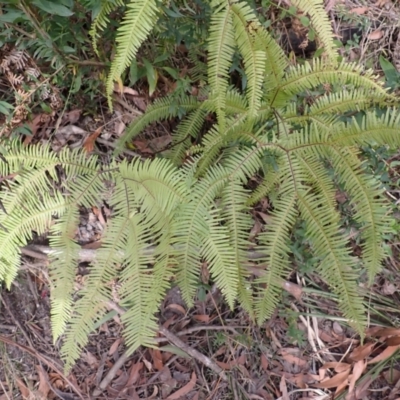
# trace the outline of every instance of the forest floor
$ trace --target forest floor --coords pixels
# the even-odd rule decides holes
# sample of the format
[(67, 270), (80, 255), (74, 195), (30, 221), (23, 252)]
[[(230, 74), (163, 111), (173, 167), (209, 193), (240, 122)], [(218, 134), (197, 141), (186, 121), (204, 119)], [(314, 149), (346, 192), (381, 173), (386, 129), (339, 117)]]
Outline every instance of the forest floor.
[[(21, 272), (10, 291), (2, 289), (0, 293), (0, 400), (19, 399), (132, 399), (197, 400), (250, 399), (254, 400), (335, 399), (357, 400), (366, 399), (400, 399), (400, 274), (399, 235), (390, 244), (392, 255), (371, 287), (359, 289), (365, 292), (365, 301), (369, 306), (369, 328), (363, 343), (340, 315), (333, 295), (329, 293), (325, 284), (311, 272), (302, 275), (296, 268), (285, 284), (285, 291), (280, 307), (263, 326), (255, 326), (241, 309), (231, 311), (223, 302), (219, 291), (211, 285), (207, 265), (203, 266), (197, 299), (193, 308), (188, 309), (176, 288), (170, 289), (159, 311), (158, 349), (141, 348), (132, 355), (125, 353), (121, 320), (113, 309), (99, 324), (68, 377), (64, 374), (59, 351), (60, 343), (53, 343), (50, 325), (49, 279), (47, 270), (46, 239), (38, 238), (23, 250)], [(114, 111), (111, 115), (103, 100), (95, 115), (86, 116), (83, 108), (68, 104), (50, 117), (45, 113), (37, 113), (30, 122), (33, 137), (47, 138), (55, 150), (67, 145), (73, 148), (82, 147), (107, 159), (112, 151), (116, 140), (136, 116), (142, 114), (151, 100), (147, 94), (146, 85), (133, 88), (116, 88), (114, 96)], [(351, 0), (343, 2), (351, 23), (368, 26), (358, 40), (350, 41), (340, 50), (345, 59), (360, 62), (383, 75), (379, 57), (383, 55), (400, 71), (400, 7), (395, 0), (381, 0), (366, 2)], [(151, 157), (168, 145), (173, 125), (168, 121), (136, 138), (131, 149), (125, 151), (126, 158), (134, 156)], [(379, 153), (372, 154), (369, 161), (387, 174), (387, 194), (396, 209), (400, 200), (400, 152), (389, 156)], [(89, 252), (95, 250), (105, 223), (102, 212), (95, 208), (82, 214), (79, 237)], [(76, 284), (78, 288), (89, 272), (88, 264), (82, 262), (77, 269)], [(334, 22), (339, 11), (333, 8), (336, 2), (328, 0), (326, 6)], [(159, 95), (169, 91), (168, 82), (159, 89)], [(256, 210), (260, 219), (269, 219), (263, 210)], [(335, 32), (340, 36), (341, 27), (334, 23)]]

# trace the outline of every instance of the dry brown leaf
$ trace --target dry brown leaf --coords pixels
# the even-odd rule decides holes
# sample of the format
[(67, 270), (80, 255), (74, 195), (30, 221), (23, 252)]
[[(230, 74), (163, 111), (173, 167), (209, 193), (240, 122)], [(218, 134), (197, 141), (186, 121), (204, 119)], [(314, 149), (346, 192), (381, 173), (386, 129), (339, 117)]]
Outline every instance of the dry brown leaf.
[(398, 328), (382, 328), (374, 332), (374, 334), (370, 336), (378, 337), (381, 337), (396, 336), (400, 335), (400, 329)]
[(285, 290), (298, 300), (300, 300), (303, 294), (302, 287), (299, 285), (289, 281), (285, 281), (282, 286), (284, 290)]
[(282, 376), (280, 383), (280, 390), (282, 395), (281, 398), (283, 400), (290, 400), (290, 399), (287, 388), (286, 381), (284, 376)]
[(291, 351), (293, 349), (286, 349), (284, 348), (279, 351), (279, 352), (283, 359), (288, 362), (295, 365), (302, 367), (304, 367), (306, 364), (307, 366), (307, 361), (295, 355), (293, 355)]
[(324, 381), (319, 383), (313, 384), (313, 387), (318, 388), (336, 388), (341, 385), (346, 381), (346, 383), (350, 373), (350, 368), (346, 370), (335, 375), (335, 376)]
[(163, 369), (164, 365), (162, 359), (161, 351), (157, 349), (150, 349), (150, 353), (152, 357), (153, 361), (153, 364), (156, 370), (160, 371)]
[(103, 128), (104, 127), (100, 127), (97, 129), (84, 140), (83, 146), (85, 150), (87, 153), (91, 153), (94, 149), (94, 145), (95, 141), (100, 134)]
[(229, 370), (239, 365), (244, 365), (246, 362), (246, 356), (247, 355), (243, 354), (242, 355), (233, 360), (230, 361), (226, 363), (224, 362), (216, 361), (216, 362), (221, 368), (225, 370)]
[(266, 370), (267, 372), (269, 365), (269, 363), (267, 358), (262, 352), (261, 357), (261, 365), (265, 372)]
[(114, 342), (111, 346), (108, 353), (109, 355), (113, 355), (117, 350), (122, 340), (123, 339), (119, 338), (114, 341)]
[(121, 94), (129, 94), (134, 96), (138, 96), (139, 94), (137, 91), (131, 88), (125, 86), (119, 87), (121, 86), (117, 84), (119, 83), (115, 83), (114, 86), (114, 92)]
[(86, 351), (82, 353), (82, 359), (93, 369), (97, 369), (98, 367), (98, 360), (91, 352), (87, 351)]
[(359, 386), (358, 384), (355, 390), (355, 397), (357, 400), (360, 399), (366, 399), (367, 397), (367, 392), (369, 387), (372, 383), (374, 379), (372, 376), (368, 376), (360, 382)]
[(144, 363), (140, 362), (132, 365), (129, 372), (129, 377), (127, 382), (127, 386), (130, 386), (134, 384), (138, 381), (140, 374), (140, 373), (143, 368), (143, 364)]
[(376, 343), (368, 343), (366, 344), (358, 347), (353, 350), (349, 355), (349, 360), (354, 361), (359, 361), (365, 359), (370, 356), (375, 347)]
[(186, 315), (186, 311), (183, 306), (182, 306), (178, 304), (172, 303), (174, 304), (169, 304), (166, 308), (166, 309), (170, 309), (174, 311), (177, 311), (183, 315)]
[(383, 375), (385, 379), (390, 385), (395, 384), (400, 381), (400, 371), (396, 369), (391, 368), (388, 370), (383, 372)]
[(48, 397), (48, 393), (50, 392), (49, 379), (47, 373), (43, 368), (41, 365), (36, 365), (36, 369), (38, 373), (39, 377), (39, 383), (38, 392), (42, 397), (47, 399)]
[(395, 336), (388, 338), (385, 340), (385, 344), (388, 346), (396, 346), (400, 344), (400, 336)]
[(166, 400), (178, 400), (182, 397), (184, 396), (192, 390), (193, 390), (196, 384), (197, 377), (195, 373), (196, 372), (192, 372), (191, 379), (188, 384), (187, 384), (183, 387), (169, 396), (168, 396)]
[(151, 362), (150, 362), (145, 358), (143, 358), (143, 362), (148, 371), (151, 372), (153, 369)]
[(20, 391), (20, 393), (24, 399), (28, 399), (31, 393), (31, 392), (21, 379), (17, 377), (15, 377), (16, 382)]
[(146, 400), (149, 400), (156, 399), (159, 391), (157, 386), (155, 384), (154, 389), (152, 395)]
[(327, 0), (325, 7), (325, 11), (328, 13), (334, 8), (337, 2), (337, 0)]
[(367, 36), (369, 40), (378, 40), (382, 38), (384, 34), (385, 33), (381, 30), (379, 29), (372, 32)]
[(369, 7), (358, 7), (354, 8), (351, 8), (349, 12), (354, 14), (361, 15), (366, 13), (369, 9)]
[(360, 378), (365, 369), (367, 365), (367, 364), (366, 360), (360, 360), (355, 363), (355, 364), (353, 368), (352, 375), (350, 375), (349, 380), (349, 390), (348, 388), (349, 393), (353, 393), (357, 380)]
[(341, 362), (326, 362), (319, 370), (334, 369), (334, 371), (339, 373), (348, 370), (350, 370), (351, 366), (350, 364)]
[(393, 355), (400, 347), (400, 345), (395, 345), (397, 346), (389, 346), (384, 350), (377, 356), (368, 362), (368, 364), (372, 364), (377, 363), (381, 361), (385, 360)]
[(398, 288), (392, 283), (386, 280), (383, 285), (382, 288), (382, 294), (387, 295), (393, 295), (396, 291), (397, 293)]
[(205, 314), (201, 314), (199, 315), (194, 315), (193, 318), (197, 321), (202, 322), (208, 324), (210, 320), (210, 316)]

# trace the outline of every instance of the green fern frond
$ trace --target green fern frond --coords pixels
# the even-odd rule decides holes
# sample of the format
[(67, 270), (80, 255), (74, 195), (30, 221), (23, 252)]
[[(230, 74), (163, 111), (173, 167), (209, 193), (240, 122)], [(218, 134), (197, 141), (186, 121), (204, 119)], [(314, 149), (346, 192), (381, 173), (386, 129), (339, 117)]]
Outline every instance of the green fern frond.
[(272, 95), (271, 99), (273, 105), (280, 106), (277, 102), (276, 98), (280, 99), (281, 93), (290, 96), (305, 90), (314, 88), (319, 85), (328, 84), (333, 84), (352, 85), (357, 88), (361, 88), (365, 90), (373, 91), (381, 98), (385, 95), (387, 100), (393, 100), (393, 96), (388, 94), (388, 90), (383, 88), (383, 83), (374, 75), (372, 70), (364, 71), (361, 66), (351, 63), (342, 62), (338, 65), (326, 65), (322, 60), (314, 59), (311, 64), (307, 62), (299, 66), (289, 68), (279, 87)]
[(329, 61), (333, 65), (337, 63), (338, 53), (336, 47), (334, 43), (334, 39), (331, 24), (327, 14), (324, 8), (324, 4), (323, 0), (293, 0), (292, 5), (298, 8), (309, 15), (311, 19), (311, 23), (317, 34), (318, 38), (322, 42), (327, 57)]
[(225, 100), (228, 87), (229, 70), (236, 44), (235, 41), (232, 16), (229, 4), (224, 2), (213, 13), (210, 24), (208, 44), (208, 81), (211, 88), (211, 96), (216, 108), (221, 131), (225, 129)]
[(362, 299), (358, 292), (357, 278), (359, 274), (359, 270), (354, 257), (350, 256), (350, 252), (347, 246), (346, 239), (339, 233), (338, 215), (325, 205), (323, 197), (299, 186), (296, 190), (301, 217), (305, 220), (307, 227), (307, 236), (312, 245), (314, 254), (319, 258), (318, 269), (321, 276), (332, 288), (334, 292), (340, 296), (340, 301), (339, 306), (345, 316), (349, 321), (357, 330), (361, 335), (366, 324), (366, 317)]
[(349, 149), (340, 149), (332, 147), (329, 153), (331, 159), (334, 167), (338, 174), (338, 179), (346, 191), (355, 210), (355, 218), (361, 226), (361, 231), (363, 258), (363, 262), (367, 270), (370, 283), (372, 283), (373, 277), (381, 270), (381, 263), (385, 256), (382, 239), (383, 235), (389, 231), (390, 223), (388, 216), (388, 211), (387, 202), (383, 196), (383, 190), (380, 189), (378, 181), (372, 177), (369, 177), (361, 170), (357, 152)]
[(392, 147), (400, 146), (400, 136), (398, 135), (400, 123), (400, 114), (398, 109), (388, 109), (382, 116), (378, 117), (376, 112), (374, 111), (367, 112), (359, 124), (355, 118), (351, 121), (351, 124), (335, 126), (335, 131), (332, 135), (332, 144), (345, 146), (362, 145), (388, 145)]
[(92, 23), (91, 28), (89, 32), (92, 39), (92, 45), (94, 50), (98, 55), (97, 41), (101, 32), (106, 28), (110, 21), (108, 17), (112, 11), (118, 8), (123, 6), (125, 4), (124, 0), (102, 0), (98, 8), (97, 13), (94, 17), (94, 19)]
[(113, 155), (119, 155), (123, 150), (127, 142), (128, 142), (143, 131), (147, 126), (154, 122), (175, 117), (179, 115), (188, 113), (198, 108), (199, 104), (193, 96), (185, 96), (180, 99), (178, 104), (174, 105), (172, 97), (167, 97), (156, 100), (153, 104), (148, 107), (145, 114), (135, 119), (131, 125), (126, 130), (118, 142), (118, 146)]
[(181, 165), (187, 151), (191, 143), (190, 138), (196, 139), (200, 133), (202, 127), (204, 123), (204, 120), (206, 113), (203, 109), (199, 108), (198, 109), (190, 113), (187, 118), (183, 120), (175, 131), (173, 135), (173, 139), (171, 145), (172, 150), (167, 156), (173, 163), (173, 164), (177, 166)]
[(284, 193), (278, 201), (274, 202), (274, 210), (272, 214), (271, 223), (266, 227), (267, 231), (259, 235), (260, 248), (259, 249), (265, 256), (259, 260), (261, 264), (265, 266), (262, 276), (256, 280), (257, 294), (255, 301), (255, 312), (258, 323), (261, 324), (272, 315), (279, 301), (282, 290), (283, 279), (290, 273), (289, 258), (290, 249), (289, 242), (291, 231), (295, 223), (298, 212), (296, 208), (296, 198), (293, 185), (289, 180), (282, 188)]
[(156, 0), (131, 0), (127, 5), (127, 9), (122, 22), (118, 30), (116, 40), (117, 45), (115, 59), (112, 61), (110, 73), (107, 79), (106, 90), (109, 101), (109, 105), (112, 110), (112, 105), (110, 100), (114, 85), (114, 81), (120, 78), (121, 75), (134, 59), (139, 48), (155, 25), (158, 17), (157, 11), (158, 9)]
[(245, 3), (234, 3), (231, 7), (235, 37), (239, 50), (243, 58), (244, 68), (247, 80), (247, 89), (246, 91), (248, 103), (248, 112), (250, 117), (254, 117), (257, 113), (260, 107), (263, 90), (264, 75), (266, 58), (265, 52), (258, 48), (253, 31), (260, 29), (260, 25), (252, 9)]

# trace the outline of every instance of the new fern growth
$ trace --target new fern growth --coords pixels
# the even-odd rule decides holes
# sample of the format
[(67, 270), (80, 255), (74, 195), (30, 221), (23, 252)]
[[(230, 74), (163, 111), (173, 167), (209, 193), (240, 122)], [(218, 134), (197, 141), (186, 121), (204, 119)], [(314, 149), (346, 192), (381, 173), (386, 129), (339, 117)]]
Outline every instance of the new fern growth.
[[(172, 279), (178, 284), (188, 305), (193, 304), (201, 263), (206, 261), (213, 280), (217, 283), (230, 307), (238, 303), (260, 324), (271, 315), (279, 301), (282, 284), (292, 269), (290, 244), (294, 225), (300, 220), (307, 226), (307, 241), (318, 262), (317, 272), (339, 297), (339, 304), (344, 315), (361, 335), (366, 324), (365, 308), (357, 287), (361, 271), (366, 271), (371, 282), (385, 256), (383, 238), (390, 224), (390, 207), (378, 182), (365, 171), (359, 152), (360, 145), (380, 145), (399, 146), (400, 115), (394, 107), (396, 99), (384, 89), (379, 79), (355, 64), (335, 62), (332, 38), (318, 7), (309, 12), (319, 23), (328, 57), (298, 66), (290, 66), (284, 53), (259, 22), (246, 2), (214, 2), (215, 14), (210, 28), (209, 51), (209, 96), (204, 101), (193, 97), (182, 98), (177, 106), (170, 98), (160, 99), (129, 127), (120, 142), (120, 149), (152, 122), (184, 115), (174, 134), (171, 151), (151, 161), (114, 162), (102, 166), (94, 155), (88, 158), (82, 152), (64, 150), (57, 155), (47, 147), (24, 147), (13, 141), (4, 152), (0, 172), (8, 184), (2, 187), (0, 198), (6, 212), (0, 214), (0, 241), (2, 245), (0, 276), (10, 286), (18, 271), (19, 249), (31, 239), (33, 233), (50, 232), (50, 242), (55, 251), (50, 267), (53, 333), (55, 338), (64, 335), (63, 353), (68, 369), (80, 353), (90, 332), (106, 312), (108, 301), (118, 301), (127, 311), (123, 316), (126, 342), (132, 352), (140, 345), (152, 346), (157, 326), (155, 313)], [(80, 208), (97, 205), (106, 200), (112, 211), (102, 238), (102, 245), (91, 267), (88, 280), (75, 302), (74, 280), (78, 246), (75, 240)], [(341, 219), (335, 196), (338, 185), (345, 189), (353, 208), (354, 217), (360, 227), (361, 259), (353, 256), (347, 239), (341, 232)], [(249, 234), (254, 222), (249, 209), (267, 196), (271, 204), (271, 220), (257, 237), (257, 252), (263, 255), (257, 262), (262, 273), (255, 277), (250, 273), (248, 255), (251, 246)], [(242, 93), (229, 86), (228, 75), (233, 50), (241, 54), (248, 88)], [(113, 286), (116, 281), (119, 287), (117, 297)], [(149, 245), (155, 250), (150, 258)], [(299, 5), (312, 3), (298, 0)], [(319, 97), (309, 96), (315, 90)]]

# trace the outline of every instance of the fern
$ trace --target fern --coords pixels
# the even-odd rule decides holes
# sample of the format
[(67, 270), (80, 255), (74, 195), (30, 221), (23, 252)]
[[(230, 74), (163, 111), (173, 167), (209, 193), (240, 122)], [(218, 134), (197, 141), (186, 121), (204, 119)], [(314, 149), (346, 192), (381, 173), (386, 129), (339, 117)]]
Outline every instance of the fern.
[[(131, 352), (142, 345), (153, 346), (157, 326), (156, 311), (172, 281), (179, 285), (186, 304), (193, 305), (202, 261), (206, 265), (231, 309), (238, 303), (260, 324), (271, 316), (279, 301), (282, 284), (292, 270), (293, 255), (290, 250), (293, 229), (299, 221), (306, 225), (308, 247), (318, 261), (317, 272), (337, 295), (343, 315), (362, 336), (366, 323), (366, 311), (357, 285), (364, 269), (371, 283), (385, 256), (383, 241), (390, 225), (390, 207), (379, 184), (364, 168), (358, 147), (381, 145), (399, 147), (400, 114), (395, 107), (397, 100), (372, 73), (352, 64), (333, 62), (333, 44), (320, 7), (313, 11), (306, 4), (322, 3), (299, 1), (295, 3), (310, 14), (322, 37), (329, 58), (290, 68), (282, 51), (260, 24), (246, 2), (213, 2), (215, 14), (210, 29), (208, 71), (210, 95), (203, 101), (189, 97), (159, 99), (129, 127), (120, 141), (116, 154), (148, 125), (164, 119), (180, 118), (169, 151), (154, 160), (113, 161), (105, 165), (81, 152), (64, 150), (57, 155), (47, 146), (24, 147), (14, 140), (5, 146), (0, 172), (7, 182), (0, 193), (0, 200), (7, 213), (0, 213), (0, 239), (2, 246), (0, 277), (9, 287), (17, 274), (19, 263), (19, 249), (32, 239), (32, 232), (50, 233), (50, 243), (54, 250), (50, 266), (53, 338), (63, 337), (62, 353), (68, 369), (77, 358), (90, 333), (105, 314), (110, 301), (117, 302), (127, 310), (123, 317), (125, 340)], [(91, 267), (88, 281), (77, 295), (73, 286), (79, 248), (75, 236), (80, 209), (100, 206), (104, 199), (112, 212), (103, 233), (102, 244)], [(137, 26), (142, 33), (135, 42), (135, 50), (155, 19), (154, 3), (145, 4), (138, 1), (133, 7), (126, 23), (125, 47), (113, 72), (113, 80), (135, 51), (128, 50), (130, 40), (128, 26)], [(348, 241), (342, 234), (341, 216), (334, 196), (339, 186), (348, 194), (354, 218), (360, 228), (361, 258), (352, 255)], [(252, 243), (249, 238), (253, 220), (249, 207), (268, 196), (271, 207), (271, 220)], [(239, 51), (249, 84), (243, 94), (230, 88), (228, 72), (233, 51)], [(259, 273), (254, 278), (249, 267), (248, 251), (255, 246), (262, 257), (256, 261)], [(318, 98), (304, 99), (309, 89), (319, 92)], [(139, 12), (145, 13), (148, 19), (138, 22)], [(349, 112), (356, 113), (353, 119), (341, 117)], [(221, 27), (228, 36), (221, 35)]]

